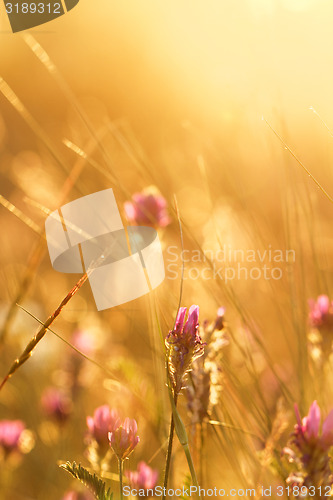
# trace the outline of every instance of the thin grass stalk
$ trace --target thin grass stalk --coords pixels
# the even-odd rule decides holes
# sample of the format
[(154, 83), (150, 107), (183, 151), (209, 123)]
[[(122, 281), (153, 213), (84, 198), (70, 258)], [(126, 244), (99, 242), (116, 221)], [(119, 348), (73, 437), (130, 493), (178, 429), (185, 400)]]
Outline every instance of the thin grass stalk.
[(174, 429), (176, 432), (179, 441), (183, 448), (188, 464), (190, 472), (193, 485), (197, 488), (197, 498), (201, 499), (197, 477), (195, 470), (191, 453), (189, 447), (188, 435), (187, 434), (186, 429), (179, 413), (176, 407), (174, 400), (173, 392), (171, 386), (171, 382), (169, 372), (167, 369), (168, 381), (169, 397), (172, 409), (172, 417), (174, 424)]
[[(22, 118), (41, 141), (42, 141), (49, 152), (58, 165), (68, 174), (70, 173), (70, 169), (63, 160), (42, 127), (38, 123), (29, 112), (25, 107), (18, 97), (8, 84), (0, 76), (0, 91), (9, 102), (20, 115)], [(82, 194), (83, 194), (77, 185), (77, 190)]]
[[(7, 200), (2, 196), (0, 194), (0, 203), (15, 215), (23, 222), (40, 235), (41, 237), (30, 257), (28, 266), (20, 283), (17, 294), (10, 306), (2, 328), (0, 331), (0, 345), (3, 344), (7, 334), (14, 319), (16, 311), (16, 304), (22, 301), (22, 300), (27, 293), (34, 276), (34, 273), (37, 269), (46, 251), (45, 238), (45, 232), (44, 232), (34, 224), (29, 224), (29, 218), (22, 213)], [(69, 173), (63, 184), (58, 202), (60, 207), (66, 200), (71, 191), (75, 185), (86, 164), (89, 164), (87, 155), (93, 152), (94, 146), (88, 143), (88, 152), (85, 157), (80, 156)], [(104, 128), (102, 132), (104, 136)], [(15, 211), (11, 209), (14, 207)]]
[(119, 476), (119, 482), (120, 496), (120, 500), (123, 500), (123, 460), (120, 458), (118, 458)]
[(189, 445), (188, 443), (183, 445), (183, 448), (185, 453), (189, 468), (193, 484), (196, 488), (198, 498), (201, 499), (200, 490), (195, 469), (194, 466), (192, 456), (190, 450)]
[[(276, 370), (272, 359), (267, 349), (257, 333), (254, 325), (254, 321), (251, 322), (250, 314), (246, 310), (245, 306), (240, 304), (233, 290), (231, 285), (226, 286), (222, 280), (217, 280), (216, 283), (221, 290), (233, 305), (240, 316), (245, 326), (249, 328), (257, 344), (261, 349), (268, 363), (273, 374), (278, 381), (282, 389), (287, 400), (289, 400), (291, 403), (296, 399), (285, 383), (278, 374)], [(184, 232), (190, 240), (198, 249), (211, 269), (214, 269), (212, 260), (207, 257), (204, 252), (202, 247), (194, 235), (182, 220), (182, 227), (184, 227)], [(219, 300), (216, 296), (216, 302), (219, 303)], [(236, 341), (234, 337), (232, 341)]]
[(61, 90), (80, 118), (95, 141), (108, 165), (112, 165), (112, 161), (107, 151), (100, 141), (94, 129), (94, 128), (85, 112), (81, 107), (75, 95), (51, 59), (48, 54), (30, 33), (25, 33), (21, 36), (25, 42), (39, 60), (55, 80)]
[(202, 421), (199, 425), (199, 434), (200, 438), (199, 445), (199, 476), (200, 486), (205, 488), (206, 476), (204, 468), (205, 470), (205, 462), (204, 458), (205, 456), (205, 430), (204, 425), (205, 425)]
[(263, 119), (267, 125), (279, 140), (285, 148), (297, 162), (317, 186), (328, 199), (331, 203), (333, 203), (333, 199), (329, 194), (324, 188), (311, 173), (308, 169), (286, 143), (284, 140), (269, 123), (264, 117)]
[[(166, 458), (165, 472), (164, 477), (164, 481), (163, 500), (167, 499), (166, 498), (166, 493), (168, 485), (168, 481), (169, 477), (171, 462), (173, 443), (175, 424), (173, 415), (172, 413), (171, 418), (170, 427), (168, 441), (168, 446)], [(177, 406), (177, 402), (178, 396), (176, 393), (173, 397), (175, 407)]]
[[(164, 479), (164, 492), (167, 490), (168, 481), (170, 469), (172, 452), (174, 432), (175, 428), (174, 418), (172, 412), (171, 418), (169, 434), (168, 443), (168, 447), (166, 459), (166, 463)], [(174, 200), (179, 226), (181, 242), (182, 250), (184, 250), (182, 227), (180, 216), (179, 209), (176, 196), (174, 194)], [(179, 299), (177, 311), (177, 314), (181, 306), (182, 295), (183, 291), (183, 285), (185, 265), (183, 258), (182, 260), (182, 268), (180, 288)], [(170, 383), (170, 376), (168, 368), (168, 360), (166, 359), (167, 378), (169, 385), (169, 391), (171, 391)], [(177, 405), (178, 394), (176, 393), (171, 396), (171, 392), (169, 397), (173, 397), (173, 401), (176, 409)], [(175, 328), (177, 315), (176, 316), (173, 328)], [(165, 500), (165, 492), (163, 495), (163, 500)]]
[(35, 271), (36, 271), (45, 253), (45, 241), (43, 237), (41, 237), (29, 258), (28, 266), (26, 270), (20, 283), (18, 292), (10, 306), (5, 318), (4, 324), (0, 331), (0, 345), (3, 345), (9, 330), (15, 317), (16, 310), (16, 304), (22, 301), (28, 290), (30, 285), (33, 280)]
[[(167, 488), (168, 479), (172, 454), (172, 448), (174, 432), (175, 431), (186, 456), (193, 484), (197, 488), (198, 494), (198, 498), (201, 499), (198, 482), (188, 442), (188, 438), (186, 430), (181, 418), (176, 408), (178, 395), (173, 392), (168, 365), (168, 354), (166, 351), (165, 367), (166, 365), (166, 375), (169, 397), (172, 409), (172, 413), (170, 425), (167, 456), (166, 459), (166, 465), (164, 481), (165, 488)], [(175, 328), (176, 320), (180, 306), (182, 297), (185, 264), (182, 258), (182, 270), (180, 292), (179, 302), (173, 328)], [(174, 196), (175, 208), (179, 224), (181, 240), (182, 250), (184, 249), (183, 240), (182, 224), (179, 212), (176, 196)], [(156, 322), (163, 343), (164, 345), (164, 339), (157, 311), (156, 302), (154, 302)], [(163, 500), (165, 500), (166, 497), (164, 489)]]
[(3, 380), (0, 386), (0, 391), (11, 376), (31, 357), (33, 351), (37, 345), (42, 339), (46, 333), (48, 329), (54, 321), (59, 315), (64, 307), (69, 301), (78, 291), (82, 286), (88, 278), (88, 273), (85, 273), (70, 291), (62, 301), (58, 307), (53, 314), (49, 316), (35, 335), (30, 341), (24, 350), (20, 357), (15, 360), (7, 374)]

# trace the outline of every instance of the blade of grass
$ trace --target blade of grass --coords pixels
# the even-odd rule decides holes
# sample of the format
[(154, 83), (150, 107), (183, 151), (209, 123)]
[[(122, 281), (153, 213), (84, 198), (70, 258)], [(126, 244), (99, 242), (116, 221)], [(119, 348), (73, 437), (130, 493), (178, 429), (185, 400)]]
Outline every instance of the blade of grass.
[[(69, 347), (86, 360), (96, 366), (107, 375), (111, 378), (117, 382), (123, 387), (123, 382), (112, 372), (97, 361), (90, 357), (85, 354), (77, 348), (70, 342), (68, 341), (55, 331), (51, 328), (47, 328), (48, 332), (49, 331)], [(16, 304), (17, 306), (42, 325), (45, 325), (42, 321), (29, 311), (25, 308), (19, 304)], [(134, 391), (130, 388), (131, 393), (142, 402), (144, 400), (140, 394)]]
[[(164, 492), (167, 491), (168, 482), (170, 470), (172, 453), (173, 442), (175, 426), (174, 414), (172, 411), (169, 433), (168, 446), (166, 460), (164, 479)], [(177, 312), (174, 322), (173, 329), (175, 328), (178, 312), (181, 306), (182, 296), (183, 292), (184, 270), (185, 265), (183, 257), (184, 253), (184, 248), (182, 228), (181, 224), (179, 211), (176, 196), (174, 195), (175, 206), (179, 225), (180, 234), (182, 250), (182, 268), (180, 288), (178, 305)], [(171, 386), (169, 369), (168, 366), (168, 362), (167, 351), (165, 361), (167, 381), (168, 385), (169, 396), (176, 409), (178, 395), (173, 393)], [(166, 494), (164, 493), (163, 500), (166, 498)]]
[(174, 323), (173, 330), (175, 327), (177, 318), (179, 310), (181, 306), (182, 297), (183, 293), (184, 275), (185, 271), (184, 250), (184, 243), (182, 225), (179, 210), (177, 199), (175, 194), (174, 196), (174, 200), (176, 213), (179, 227), (180, 238), (181, 242), (181, 250), (182, 248), (181, 259), (182, 262), (181, 267), (181, 279), (180, 284), (179, 299), (177, 312)]
[(104, 147), (95, 131), (95, 130), (85, 112), (81, 107), (75, 95), (48, 54), (30, 33), (24, 33), (22, 36), (23, 40), (39, 60), (54, 79), (63, 93), (64, 95), (83, 122), (91, 136), (96, 142), (96, 144), (101, 152), (106, 163), (111, 170), (115, 170), (115, 166), (107, 151)]
[[(98, 362), (85, 354), (64, 338), (59, 334), (52, 329), (51, 328), (47, 328), (48, 332), (49, 331), (78, 354), (86, 360), (95, 365), (103, 371), (109, 376), (120, 382), (120, 380), (110, 371), (106, 368), (104, 367)], [(33, 314), (20, 304), (16, 304), (17, 306), (31, 317), (36, 320), (39, 324), (44, 325), (43, 321), (41, 320)]]
[(311, 106), (308, 108), (316, 115), (327, 130), (330, 136), (333, 137), (333, 133), (332, 131), (327, 124), (315, 109)]
[(51, 155), (59, 166), (68, 174), (70, 170), (61, 158), (51, 142), (49, 138), (43, 129), (32, 116), (18, 97), (8, 84), (0, 76), (0, 91), (9, 102), (20, 115), (27, 124), (36, 135), (44, 144)]
[(0, 193), (0, 204), (10, 212), (36, 233), (41, 236), (42, 234), (43, 236), (43, 230), (31, 219), (27, 216), (19, 209), (9, 201), (2, 195)]
[(173, 396), (173, 392), (169, 380), (168, 383), (170, 403), (171, 404), (174, 427), (179, 441), (183, 448), (187, 461), (191, 476), (192, 481), (194, 486), (197, 490), (197, 497), (201, 500), (201, 496), (196, 473), (195, 470), (192, 457), (189, 446), (188, 438), (186, 430), (180, 415), (176, 407), (177, 398)]
[[(198, 482), (189, 445), (187, 433), (177, 408), (177, 404), (178, 394), (174, 392), (172, 388), (167, 357), (167, 352), (166, 355), (166, 372), (168, 391), (172, 412), (169, 435), (169, 439), (164, 480), (164, 490), (163, 500), (165, 500), (166, 496), (171, 459), (174, 431), (176, 431), (177, 436), (181, 445), (182, 445), (187, 461), (193, 484), (197, 491), (197, 495), (200, 500), (201, 497)], [(179, 303), (173, 329), (175, 328), (177, 318), (182, 299), (184, 275), (184, 267), (185, 265), (183, 257), (183, 251), (182, 252), (182, 268)], [(176, 211), (179, 225), (182, 249), (184, 250), (183, 236), (180, 216), (176, 196), (174, 196)]]
[[(0, 332), (0, 345), (4, 342), (8, 331), (15, 316), (17, 309), (15, 304), (21, 302), (24, 297), (27, 293), (34, 277), (34, 274), (38, 267), (46, 252), (45, 237), (45, 232), (40, 230), (41, 239), (40, 240), (30, 256), (27, 268), (21, 279), (17, 294), (11, 304)], [(66, 200), (68, 195), (69, 195), (81, 173), (86, 163), (87, 163), (85, 158), (80, 157), (75, 163), (72, 169), (69, 173), (62, 187), (58, 203), (60, 207)], [(91, 154), (92, 151), (92, 146), (88, 145), (88, 149)]]
[(262, 439), (256, 434), (250, 431), (242, 429), (241, 427), (234, 426), (234, 425), (219, 421), (213, 420), (209, 420), (209, 424), (217, 426), (221, 426), (232, 430), (238, 431), (242, 433), (247, 434), (258, 439), (258, 440), (262, 442)]
[(333, 203), (333, 199), (323, 187), (311, 173), (308, 169), (286, 143), (284, 140), (275, 130), (263, 116), (262, 118), (263, 120), (279, 140), (285, 148), (297, 162), (303, 169), (317, 186), (328, 199), (331, 203)]
[(3, 380), (0, 386), (0, 391), (11, 376), (31, 357), (33, 351), (37, 345), (42, 339), (53, 322), (58, 317), (62, 310), (70, 300), (78, 291), (86, 281), (88, 278), (88, 272), (86, 272), (75, 285), (61, 302), (57, 309), (50, 315), (27, 345), (23, 352), (14, 362), (10, 368), (7, 374)]

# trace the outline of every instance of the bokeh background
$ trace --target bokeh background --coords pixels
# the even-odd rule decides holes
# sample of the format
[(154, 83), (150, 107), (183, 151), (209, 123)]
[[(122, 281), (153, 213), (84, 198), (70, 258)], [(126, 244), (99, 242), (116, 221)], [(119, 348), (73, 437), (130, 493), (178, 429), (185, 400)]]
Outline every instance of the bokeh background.
[[(285, 147), (286, 143), (329, 194), (333, 192), (332, 164), (333, 154), (333, 34), (332, 29), (333, 7), (329, 0), (142, 1), (81, 0), (69, 14), (29, 32), (47, 52), (73, 94), (68, 94), (35, 56), (22, 35), (11, 33), (3, 4), (0, 8), (0, 73), (41, 129), (31, 128), (4, 95), (0, 94), (0, 192), (42, 231), (47, 209), (54, 210), (66, 201), (112, 186), (121, 211), (133, 194), (153, 184), (168, 202), (171, 224), (160, 230), (166, 266), (166, 280), (154, 295), (164, 336), (172, 327), (180, 296), (180, 256), (176, 280), (170, 278), (168, 254), (171, 245), (181, 252), (180, 232), (174, 205), (175, 194), (183, 224), (185, 249), (215, 252), (224, 245), (237, 250), (294, 249), (296, 261), (279, 263), (283, 277), (278, 280), (236, 279), (226, 285), (223, 279), (185, 279), (182, 305), (199, 304), (201, 319), (214, 320), (218, 306), (225, 306), (227, 322), (237, 341), (250, 349), (257, 377), (254, 382), (239, 349), (230, 345), (224, 369), (237, 372), (238, 382), (226, 375), (223, 402), (219, 405), (220, 418), (243, 427), (244, 410), (255, 433), (261, 425), (237, 391), (251, 393), (259, 408), (264, 403), (258, 393), (263, 390), (265, 404), (260, 410), (273, 419), (279, 395), (298, 402), (305, 411), (315, 394), (329, 410), (329, 396), (320, 395), (306, 363), (307, 299), (330, 291), (332, 279), (331, 203)], [(73, 460), (84, 462), (86, 419), (98, 405), (106, 403), (137, 419), (143, 440), (137, 457), (131, 458), (133, 468), (141, 457), (162, 472), (169, 415), (167, 393), (163, 395), (163, 353), (155, 323), (151, 297), (144, 297), (115, 309), (97, 313), (87, 284), (64, 310), (53, 329), (69, 340), (76, 330), (86, 331), (93, 344), (90, 353), (105, 367), (114, 370), (121, 384), (87, 361), (81, 360), (79, 388), (70, 419), (64, 426), (45, 418), (41, 408), (40, 397), (49, 384), (65, 388), (76, 359), (70, 348), (48, 333), (32, 357), (0, 392), (0, 418), (21, 418), (33, 433), (35, 446), (3, 483), (3, 499), (60, 499), (72, 481), (57, 466), (58, 461)], [(6, 330), (1, 352), (1, 376), (5, 375), (10, 365), (36, 330), (36, 321), (13, 306), (17, 300), (42, 320), (51, 314), (80, 276), (59, 274), (52, 269), (44, 241), (36, 265), (33, 256), (41, 238), (26, 222), (2, 206), (0, 210), (0, 281), (0, 318)], [(252, 450), (262, 446), (248, 437), (240, 446), (234, 434), (224, 435), (225, 449), (215, 445), (206, 454), (208, 484), (233, 486), (239, 482), (239, 470), (254, 483), (264, 476), (259, 460), (251, 463)], [(64, 137), (85, 150), (100, 167), (98, 171), (63, 144)], [(180, 448), (175, 449), (181, 467), (175, 473), (174, 483), (183, 481), (187, 469)], [(65, 184), (72, 167), (82, 168), (74, 183)], [(61, 165), (45, 146), (44, 133), (61, 160)], [(90, 131), (77, 113), (77, 103), (90, 120)], [(215, 433), (208, 430), (208, 442), (215, 443)], [(206, 262), (186, 264), (202, 270)], [(145, 402), (134, 397), (132, 391), (143, 394)], [(284, 145), (276, 136), (267, 123), (286, 141)], [(109, 160), (95, 142), (97, 136)], [(180, 407), (186, 419), (186, 402)], [(12, 307), (11, 322), (5, 322)], [(286, 395), (284, 383), (293, 393)], [(270, 432), (264, 429), (264, 442)], [(275, 480), (268, 474), (268, 484)]]

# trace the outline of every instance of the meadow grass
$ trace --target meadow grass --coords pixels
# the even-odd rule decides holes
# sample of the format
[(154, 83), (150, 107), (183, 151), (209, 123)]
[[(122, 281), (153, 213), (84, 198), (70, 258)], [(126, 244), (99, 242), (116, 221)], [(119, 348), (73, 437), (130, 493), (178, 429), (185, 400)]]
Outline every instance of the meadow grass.
[[(222, 151), (202, 134), (199, 146), (195, 149), (198, 131), (187, 124), (187, 139), (193, 151), (178, 143), (176, 152), (160, 151), (161, 170), (146, 154), (126, 121), (113, 122), (106, 116), (98, 131), (51, 59), (31, 34), (23, 39), (56, 84), (80, 123), (70, 137), (70, 126), (62, 144), (52, 140), (5, 81), (0, 80), (0, 91), (34, 134), (46, 172), (45, 187), (51, 183), (50, 206), (30, 188), (26, 194), (23, 185), (14, 186), (14, 194), (1, 195), (3, 228), (12, 243), (2, 248), (4, 292), (2, 296), (1, 367), (3, 380), (0, 395), (1, 419), (23, 419), (30, 433), (14, 446), (10, 454), (2, 444), (1, 492), (4, 498), (64, 499), (65, 490), (76, 489), (77, 478), (99, 498), (120, 497), (118, 467), (121, 472), (120, 484), (141, 484), (134, 472), (140, 461), (144, 461), (146, 478), (158, 470), (158, 484), (170, 488), (196, 486), (238, 491), (238, 498), (254, 490), (256, 499), (264, 497), (263, 491), (270, 488), (283, 498), (293, 498), (293, 486), (315, 487), (313, 498), (321, 498), (321, 488), (331, 487), (329, 459), (330, 436), (298, 427), (293, 404), (297, 403), (302, 418), (316, 399), (325, 417), (332, 408), (331, 304), (316, 323), (309, 321), (308, 299), (331, 294), (329, 267), (331, 250), (321, 231), (329, 225), (332, 198), (328, 186), (322, 185), (293, 150), (287, 139), (269, 124), (279, 141), (271, 134), (266, 135), (275, 172), (265, 180), (271, 189), (253, 195), (254, 181), (246, 185), (235, 165), (239, 162), (233, 144)], [(82, 287), (89, 274), (74, 279), (53, 272), (48, 258), (44, 230), (45, 215), (70, 200), (112, 186), (125, 221), (124, 202), (151, 185), (167, 202), (172, 224), (158, 229), (165, 257), (166, 279), (161, 287), (140, 299), (108, 311), (96, 312), (89, 287)], [(252, 262), (217, 262), (206, 255), (222, 249), (226, 241), (234, 248), (264, 251), (269, 247), (295, 251), (296, 260), (267, 263), (282, 271), (281, 279), (251, 277)], [(177, 327), (176, 318), (180, 308), (194, 304), (199, 306), (199, 329), (191, 331), (200, 335), (205, 350), (197, 360), (182, 336), (170, 343), (164, 341)], [(104, 405), (117, 410), (120, 420), (103, 444), (86, 423), (86, 418)], [(51, 385), (72, 402), (66, 414), (61, 401), (47, 415), (41, 406), (42, 393)], [(177, 279), (171, 279), (167, 249), (173, 246), (181, 250), (197, 251), (195, 261), (176, 260)], [(228, 263), (234, 269), (240, 263), (242, 276), (227, 283), (222, 274)], [(76, 332), (86, 332), (91, 343), (80, 348), (73, 337)], [(137, 420), (140, 442), (134, 444), (134, 424), (125, 424), (125, 417)], [(11, 245), (16, 247), (20, 266), (11, 268)], [(143, 207), (143, 215), (152, 226), (157, 222), (149, 208)], [(33, 337), (27, 313), (41, 325)], [(178, 348), (184, 347), (183, 356), (189, 356), (184, 374)], [(318, 470), (303, 457), (313, 454)], [(31, 168), (21, 160), (19, 173)], [(72, 484), (60, 468), (65, 468), (73, 477)], [(309, 415), (308, 424), (316, 427), (315, 417)], [(14, 183), (16, 177), (9, 171), (7, 179)], [(324, 216), (317, 216), (321, 207), (328, 213)], [(188, 274), (193, 267), (195, 280)]]

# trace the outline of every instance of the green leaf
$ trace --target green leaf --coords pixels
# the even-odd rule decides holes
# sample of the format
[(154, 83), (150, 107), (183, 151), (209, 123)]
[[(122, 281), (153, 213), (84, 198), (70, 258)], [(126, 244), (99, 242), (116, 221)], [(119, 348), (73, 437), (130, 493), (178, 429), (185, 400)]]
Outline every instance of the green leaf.
[(180, 443), (183, 447), (188, 445), (188, 438), (186, 430), (180, 415), (177, 409), (172, 393), (171, 388), (169, 388), (169, 394), (170, 400), (173, 416), (176, 433)]
[(93, 475), (80, 465), (81, 464), (77, 465), (76, 462), (66, 462), (66, 464), (61, 464), (60, 467), (69, 473), (75, 478), (82, 482), (86, 487), (90, 489), (95, 496), (97, 500), (112, 500), (113, 496), (113, 493), (111, 493), (110, 488), (106, 491), (106, 484), (94, 474)]
[[(197, 489), (196, 491), (199, 492), (200, 491), (196, 474), (188, 442), (188, 438), (185, 426), (177, 409), (174, 399), (172, 395), (172, 391), (169, 382), (169, 394), (172, 410), (175, 428), (176, 433), (180, 443), (182, 445), (188, 464), (193, 484)], [(198, 498), (202, 499), (200, 493), (197, 493)]]
[[(183, 490), (190, 490), (191, 484), (191, 475), (187, 473), (184, 479), (183, 486)], [(180, 495), (180, 499), (183, 500), (188, 500), (188, 496), (185, 492), (185, 495)]]

